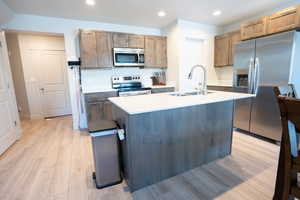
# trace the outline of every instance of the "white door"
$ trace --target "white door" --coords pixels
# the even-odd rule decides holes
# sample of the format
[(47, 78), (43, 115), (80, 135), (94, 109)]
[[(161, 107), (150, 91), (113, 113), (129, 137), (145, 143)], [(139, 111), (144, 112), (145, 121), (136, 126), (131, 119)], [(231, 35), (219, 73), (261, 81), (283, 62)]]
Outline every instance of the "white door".
[(65, 51), (50, 51), (42, 50), (40, 52), (38, 66), (35, 67), (35, 69), (38, 69), (39, 79), (39, 86), (41, 97), (41, 103), (43, 111), (44, 117), (51, 117), (71, 114), (70, 96), (69, 95), (67, 75), (67, 69), (65, 57)]
[(20, 135), (19, 122), (17, 114), (17, 109), (16, 102), (13, 95), (13, 86), (10, 78), (11, 76), (9, 69), (8, 57), (3, 32), (0, 32), (0, 155), (12, 144), (17, 140)]

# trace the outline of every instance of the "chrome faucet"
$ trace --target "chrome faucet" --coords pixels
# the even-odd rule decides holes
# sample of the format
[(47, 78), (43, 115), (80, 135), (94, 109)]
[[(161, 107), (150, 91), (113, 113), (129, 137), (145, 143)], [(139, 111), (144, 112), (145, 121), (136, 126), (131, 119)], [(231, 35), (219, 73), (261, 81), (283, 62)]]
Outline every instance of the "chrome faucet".
[(203, 72), (203, 78), (201, 82), (199, 82), (199, 88), (197, 88), (197, 89), (199, 93), (199, 94), (206, 95), (207, 93), (207, 72), (206, 68), (202, 65), (196, 65), (194, 66), (193, 66), (190, 73), (189, 74), (188, 79), (192, 79), (193, 73), (195, 68), (201, 68)]

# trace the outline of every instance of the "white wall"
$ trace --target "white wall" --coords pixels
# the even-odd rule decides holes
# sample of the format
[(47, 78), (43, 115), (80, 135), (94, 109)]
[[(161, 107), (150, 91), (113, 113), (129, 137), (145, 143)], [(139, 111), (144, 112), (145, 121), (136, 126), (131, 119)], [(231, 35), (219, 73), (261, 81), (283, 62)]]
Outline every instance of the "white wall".
[(14, 88), (16, 96), (17, 103), (20, 116), (21, 119), (28, 119), (30, 118), (30, 114), (28, 100), (26, 91), (24, 75), (22, 62), (20, 49), (19, 44), (18, 35), (14, 33), (8, 33), (10, 34), (6, 34), (6, 38), (10, 63), (11, 70), (14, 83)]
[[(59, 18), (45, 17), (29, 15), (15, 15), (14, 19), (5, 25), (4, 28), (9, 29), (27, 31), (41, 32), (52, 33), (60, 33), (64, 34), (66, 55), (68, 60), (77, 60), (79, 56), (78, 35), (79, 29), (94, 29), (119, 32), (124, 32), (140, 34), (161, 35), (161, 31), (158, 29), (149, 28), (133, 26), (121, 25), (105, 23), (101, 23), (88, 21), (76, 20), (72, 20)], [(74, 70), (68, 70), (69, 79), (70, 93), (72, 105), (73, 123), (73, 127), (78, 130), (79, 124), (79, 107), (77, 97), (76, 98), (75, 77)]]
[[(185, 90), (190, 89), (191, 83), (187, 80), (188, 72), (191, 68), (191, 59), (196, 60), (196, 59), (190, 57), (190, 56), (199, 54), (199, 64), (203, 64), (207, 68), (208, 74), (208, 84), (218, 84), (218, 77), (215, 70), (214, 66), (214, 36), (218, 34), (221, 31), (215, 26), (208, 25), (195, 23), (183, 20), (178, 20), (163, 31), (168, 35), (168, 62), (169, 64), (167, 73), (168, 77), (168, 82), (175, 81), (177, 84), (177, 90)], [(197, 41), (204, 41), (199, 43), (203, 48), (201, 51), (197, 49), (191, 41), (192, 40)], [(193, 84), (196, 86), (197, 79), (194, 79)], [(193, 52), (198, 51), (200, 52)]]
[(181, 38), (181, 32), (179, 27), (177, 21), (165, 28), (164, 32), (167, 36), (167, 52), (168, 62), (167, 79), (168, 84), (176, 86), (175, 87), (177, 91), (179, 88), (179, 76), (180, 50), (180, 46), (181, 44), (179, 39)]
[(14, 12), (2, 1), (4, 0), (0, 0), (0, 28), (5, 24), (9, 22), (12, 18), (13, 20), (14, 14)]

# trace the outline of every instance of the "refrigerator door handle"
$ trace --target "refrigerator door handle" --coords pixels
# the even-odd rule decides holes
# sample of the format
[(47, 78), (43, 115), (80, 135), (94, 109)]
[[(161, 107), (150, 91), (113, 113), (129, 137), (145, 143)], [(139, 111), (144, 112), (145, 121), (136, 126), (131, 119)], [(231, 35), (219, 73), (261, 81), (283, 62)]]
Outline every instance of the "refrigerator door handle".
[(260, 58), (256, 57), (255, 62), (255, 76), (253, 86), (254, 84), (254, 94), (256, 95), (258, 94), (259, 86), (260, 69), (260, 64), (259, 59)]
[(255, 59), (251, 58), (249, 64), (248, 79), (248, 93), (251, 93), (252, 95), (253, 91), (252, 91), (253, 89), (253, 72), (252, 74), (253, 68), (254, 60)]

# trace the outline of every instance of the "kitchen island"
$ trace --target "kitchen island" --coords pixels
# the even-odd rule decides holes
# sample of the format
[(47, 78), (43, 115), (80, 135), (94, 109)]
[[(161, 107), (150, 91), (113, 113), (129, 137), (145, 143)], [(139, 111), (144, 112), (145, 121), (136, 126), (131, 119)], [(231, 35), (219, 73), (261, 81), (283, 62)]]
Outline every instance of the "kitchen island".
[(108, 99), (113, 103), (113, 117), (125, 131), (125, 138), (122, 142), (122, 158), (125, 178), (131, 191), (135, 191), (146, 186), (153, 184), (191, 169), (195, 168), (212, 161), (225, 157), (231, 153), (233, 123), (234, 101), (237, 99), (252, 97), (254, 95), (225, 92), (221, 92), (213, 91), (206, 95), (185, 95), (174, 93), (157, 94), (127, 97), (117, 97)]

